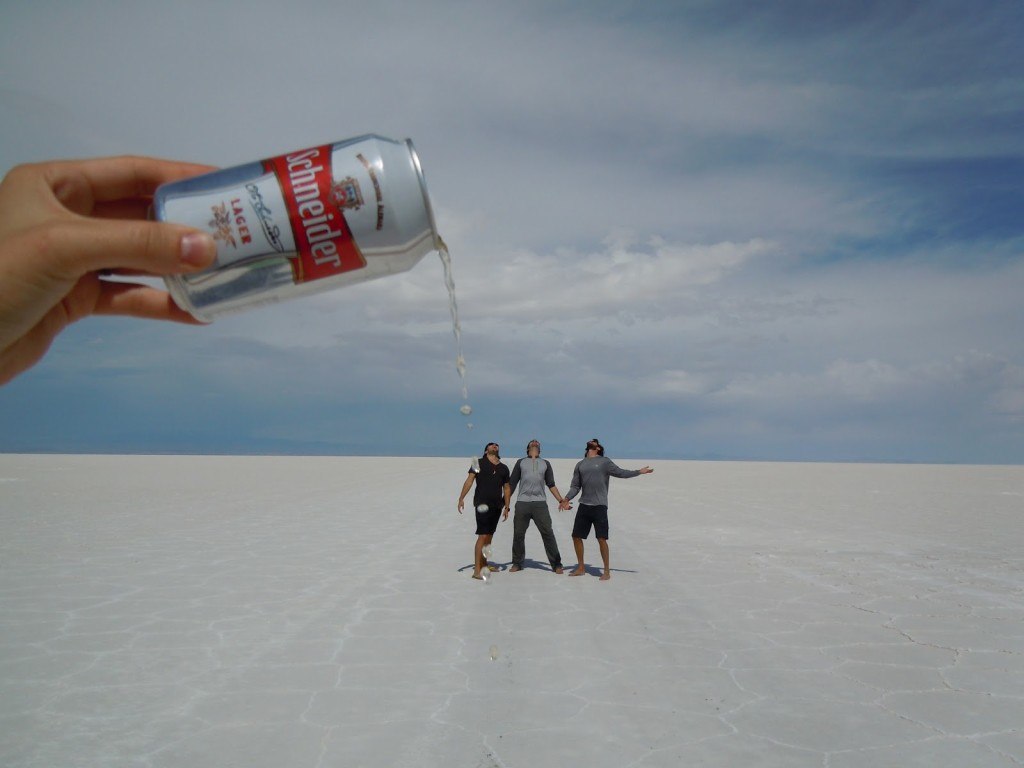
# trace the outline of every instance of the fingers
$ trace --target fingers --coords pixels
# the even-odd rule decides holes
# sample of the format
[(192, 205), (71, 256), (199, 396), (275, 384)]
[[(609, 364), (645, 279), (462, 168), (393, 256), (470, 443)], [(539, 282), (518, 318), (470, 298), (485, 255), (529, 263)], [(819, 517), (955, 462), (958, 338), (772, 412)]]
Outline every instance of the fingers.
[(93, 314), (130, 316), (149, 319), (163, 320), (198, 325), (203, 324), (177, 306), (167, 292), (144, 285), (105, 281), (101, 281), (101, 287), (93, 310)]
[(211, 236), (179, 225), (138, 221), (134, 222), (91, 220), (65, 222), (35, 229), (29, 236), (35, 240), (24, 252), (33, 263), (21, 266), (34, 270), (44, 270), (57, 279), (74, 280), (90, 271), (120, 268), (161, 275), (193, 271), (209, 266), (216, 257), (216, 246)]
[(99, 203), (94, 206), (90, 215), (97, 218), (126, 220), (137, 219), (149, 219), (152, 202), (152, 198), (138, 198)]
[(193, 324), (202, 324), (176, 305), (165, 291), (139, 284), (103, 280), (93, 273), (82, 278), (60, 303), (49, 312), (36, 327), (51, 336), (55, 336), (68, 325), (93, 314), (128, 316)]
[(41, 166), (42, 171), (55, 196), (72, 211), (84, 214), (91, 213), (94, 204), (133, 198), (151, 196), (158, 186), (165, 183), (198, 175), (213, 170), (210, 166), (134, 156), (123, 156), (110, 158), (52, 163)]
[(167, 293), (147, 286), (103, 281), (91, 274), (81, 281), (62, 302), (56, 305), (14, 342), (0, 351), (0, 385), (5, 384), (19, 374), (35, 365), (45, 354), (58, 334), (68, 325), (91, 314), (122, 315), (199, 325), (201, 323), (176, 305)]

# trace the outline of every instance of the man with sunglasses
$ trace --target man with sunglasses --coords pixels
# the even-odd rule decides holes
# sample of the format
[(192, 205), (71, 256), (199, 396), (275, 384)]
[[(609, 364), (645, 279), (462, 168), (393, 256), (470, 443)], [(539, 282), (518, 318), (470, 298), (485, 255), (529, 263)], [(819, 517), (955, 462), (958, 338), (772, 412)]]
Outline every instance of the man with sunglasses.
[(547, 558), (554, 573), (559, 574), (563, 573), (560, 553), (552, 529), (551, 519), (546, 500), (545, 489), (546, 487), (561, 505), (563, 498), (555, 483), (550, 462), (540, 458), (541, 446), (538, 440), (531, 440), (527, 446), (527, 456), (518, 460), (511, 473), (510, 488), (512, 493), (520, 489), (515, 508), (511, 573), (522, 570), (525, 557), (525, 535), (531, 521), (535, 522), (542, 538)]
[(578, 568), (571, 572), (569, 576), (580, 576), (586, 573), (584, 565), (584, 542), (593, 526), (603, 560), (604, 570), (600, 580), (610, 580), (610, 561), (608, 543), (608, 490), (610, 477), (629, 478), (654, 472), (648, 465), (638, 470), (623, 470), (604, 455), (604, 448), (596, 438), (587, 442), (584, 459), (576, 465), (570, 489), (560, 504), (560, 509), (566, 510), (570, 508), (569, 501), (582, 491), (572, 534), (574, 546), (578, 561)]
[(507, 520), (511, 496), (509, 484), (510, 473), (508, 467), (500, 461), (499, 444), (491, 442), (486, 445), (484, 455), (479, 460), (474, 459), (461, 491), (458, 503), (459, 514), (463, 514), (464, 500), (475, 480), (476, 485), (473, 502), (476, 512), (476, 529), (477, 539), (475, 547), (473, 579), (483, 579), (481, 568), (489, 567), (483, 553), (484, 547), (489, 546), (500, 519)]

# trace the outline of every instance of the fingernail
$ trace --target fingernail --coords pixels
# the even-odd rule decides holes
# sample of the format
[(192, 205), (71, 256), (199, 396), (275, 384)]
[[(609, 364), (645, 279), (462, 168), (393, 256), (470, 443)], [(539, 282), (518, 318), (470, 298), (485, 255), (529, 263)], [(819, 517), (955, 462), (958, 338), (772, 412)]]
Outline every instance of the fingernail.
[(216, 244), (210, 235), (198, 231), (184, 235), (180, 242), (180, 258), (182, 263), (194, 267), (204, 267), (209, 265), (216, 256)]

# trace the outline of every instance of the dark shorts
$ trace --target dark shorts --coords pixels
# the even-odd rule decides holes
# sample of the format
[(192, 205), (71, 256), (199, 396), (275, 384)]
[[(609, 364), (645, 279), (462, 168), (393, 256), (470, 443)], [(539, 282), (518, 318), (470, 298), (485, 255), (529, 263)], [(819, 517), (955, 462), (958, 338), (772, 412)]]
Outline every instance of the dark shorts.
[(496, 501), (486, 501), (474, 502), (477, 509), (481, 504), (485, 504), (489, 507), (486, 512), (476, 511), (476, 535), (486, 535), (493, 534), (497, 529), (503, 508), (503, 503), (500, 499)]
[(572, 538), (587, 539), (593, 526), (596, 538), (601, 539), (608, 539), (609, 530), (608, 515), (608, 508), (604, 505), (589, 505), (579, 504), (572, 533)]

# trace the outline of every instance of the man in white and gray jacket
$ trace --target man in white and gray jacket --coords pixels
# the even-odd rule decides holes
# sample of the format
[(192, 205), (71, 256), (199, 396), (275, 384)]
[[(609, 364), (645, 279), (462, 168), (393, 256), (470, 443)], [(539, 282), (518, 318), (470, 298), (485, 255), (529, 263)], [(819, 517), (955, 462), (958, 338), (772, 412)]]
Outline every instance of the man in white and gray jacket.
[(562, 575), (563, 571), (560, 554), (552, 529), (551, 517), (546, 500), (545, 489), (546, 487), (561, 505), (563, 498), (555, 483), (550, 463), (540, 458), (541, 446), (538, 440), (531, 440), (527, 447), (527, 456), (518, 460), (513, 469), (509, 481), (512, 494), (519, 488), (519, 494), (515, 506), (511, 573), (522, 570), (525, 557), (525, 535), (531, 521), (535, 522), (543, 540), (547, 558), (554, 573)]

